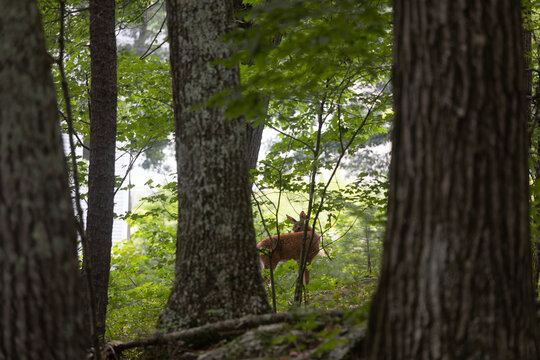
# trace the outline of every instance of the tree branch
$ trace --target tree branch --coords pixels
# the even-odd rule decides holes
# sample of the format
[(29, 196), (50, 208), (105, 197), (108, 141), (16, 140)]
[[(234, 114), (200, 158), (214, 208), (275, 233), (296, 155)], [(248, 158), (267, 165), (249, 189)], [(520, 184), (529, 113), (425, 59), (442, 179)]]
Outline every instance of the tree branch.
[(287, 137), (291, 138), (291, 139), (301, 143), (307, 147), (312, 153), (315, 153), (315, 149), (310, 145), (302, 140), (299, 139), (271, 125), (266, 125), (270, 128)]

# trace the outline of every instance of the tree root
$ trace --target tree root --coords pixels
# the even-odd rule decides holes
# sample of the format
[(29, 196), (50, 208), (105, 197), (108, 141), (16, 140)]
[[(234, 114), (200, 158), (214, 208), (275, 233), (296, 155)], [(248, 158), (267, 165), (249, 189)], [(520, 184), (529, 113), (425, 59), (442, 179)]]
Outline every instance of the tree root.
[(119, 341), (111, 341), (105, 344), (101, 351), (104, 359), (117, 359), (123, 351), (134, 348), (143, 347), (164, 345), (180, 342), (182, 347), (187, 350), (198, 349), (208, 347), (226, 339), (234, 338), (253, 328), (265, 325), (280, 323), (296, 324), (295, 323), (312, 319), (319, 322), (323, 321), (338, 320), (342, 318), (347, 312), (343, 310), (326, 310), (328, 311), (308, 312), (291, 312), (272, 314), (259, 315), (221, 321), (194, 328), (166, 333), (160, 333), (130, 341), (125, 342)]

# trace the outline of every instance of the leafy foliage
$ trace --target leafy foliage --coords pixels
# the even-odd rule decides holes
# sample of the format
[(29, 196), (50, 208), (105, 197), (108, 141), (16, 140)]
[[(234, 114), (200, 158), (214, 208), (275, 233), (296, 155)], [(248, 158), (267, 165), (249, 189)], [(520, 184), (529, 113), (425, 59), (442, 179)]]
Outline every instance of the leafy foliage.
[[(391, 117), (389, 92), (390, 30), (389, 7), (382, 3), (350, 1), (274, 1), (269, 2), (254, 2), (253, 8), (244, 16), (253, 26), (239, 30), (235, 36), (240, 48), (237, 59), (243, 63), (243, 106), (238, 106), (238, 98), (233, 99), (231, 112), (246, 113), (246, 104), (253, 108), (248, 113), (276, 132), (278, 140), (273, 143), (265, 159), (261, 160), (258, 171), (254, 172), (254, 181), (258, 188), (259, 202), (274, 213), (279, 211), (282, 197), (272, 200), (265, 194), (276, 191), (288, 198), (298, 197), (303, 209), (312, 210), (311, 222), (324, 214), (331, 220), (349, 204), (357, 203), (372, 206), (384, 207), (384, 197), (386, 164), (375, 167), (351, 159), (370, 144), (368, 140), (378, 136), (380, 144), (386, 141)], [(339, 166), (347, 163), (346, 185), (342, 188), (334, 182)], [(264, 108), (257, 99), (269, 99), (268, 109)], [(278, 287), (278, 298), (283, 302), (284, 289)], [(273, 226), (275, 215), (266, 221)], [(278, 278), (282, 275), (279, 269), (276, 274)]]
[[(379, 144), (387, 142), (391, 112), (389, 108), (390, 11), (388, 5), (348, 0), (337, 2), (315, 1), (277, 1), (258, 3), (243, 16), (254, 25), (240, 30), (234, 36), (240, 49), (235, 60), (243, 62), (242, 70), (243, 84), (241, 93), (230, 94), (229, 114), (246, 114), (277, 132), (277, 139), (254, 175), (262, 205), (273, 212), (278, 210), (282, 194), (291, 204), (300, 203), (304, 209), (307, 202), (327, 217), (321, 230), (328, 256), (319, 256), (312, 266), (312, 281), (309, 286), (310, 306), (326, 308), (354, 306), (360, 299), (363, 303), (374, 288), (374, 282), (382, 229), (358, 209), (353, 217), (361, 217), (373, 230), (373, 275), (357, 264), (365, 264), (366, 250), (358, 245), (363, 235), (355, 230), (353, 218), (343, 212), (357, 204), (378, 214), (384, 213), (386, 181), (384, 162), (377, 167), (355, 161), (357, 154), (372, 145), (376, 137)], [(131, 224), (137, 228), (130, 240), (115, 247), (114, 267), (111, 278), (111, 303), (109, 321), (114, 324), (111, 333), (126, 334), (151, 329), (157, 313), (151, 309), (165, 299), (156, 286), (163, 286), (164, 268), (172, 276), (173, 231), (170, 224), (162, 224), (175, 221), (172, 206), (176, 195), (170, 191), (160, 191), (146, 200), (145, 209), (129, 215)], [(119, 52), (119, 88), (122, 95), (119, 110), (119, 133), (128, 148), (143, 148), (150, 139), (163, 139), (172, 131), (169, 84), (168, 64), (156, 57), (139, 58), (134, 50), (126, 49)], [(286, 309), (289, 305), (296, 263), (279, 266), (276, 273), (279, 308)], [(346, 166), (347, 172), (337, 176), (344, 177), (345, 186), (340, 186), (335, 177), (338, 162)], [(278, 217), (265, 215), (266, 223), (273, 234)], [(132, 328), (127, 327), (133, 317), (139, 320)], [(280, 231), (288, 232), (288, 225), (281, 222)], [(148, 295), (154, 295), (154, 302), (144, 302)], [(279, 199), (264, 193), (279, 192)], [(268, 109), (260, 99), (269, 99)], [(352, 223), (349, 229), (337, 224)], [(278, 46), (275, 37), (281, 38)]]
[(138, 211), (128, 215), (130, 226), (135, 230), (129, 240), (116, 244), (113, 248), (112, 264), (109, 289), (108, 332), (114, 338), (122, 337), (126, 338), (151, 332), (168, 297), (174, 278), (174, 265), (175, 257), (177, 204), (175, 194), (176, 182), (163, 186), (159, 185), (154, 187), (156, 193), (142, 200)]
[[(313, 194), (319, 202), (314, 209), (328, 211), (340, 209), (347, 194), (354, 197), (355, 187), (349, 187), (347, 191), (327, 192), (327, 184), (319, 179), (311, 191), (311, 179), (322, 171), (333, 171), (342, 159), (347, 162), (352, 173), (359, 168), (377, 175), (376, 171), (360, 164), (354, 165), (350, 159), (368, 144), (368, 139), (388, 132), (388, 115), (389, 97), (387, 83), (389, 76), (389, 7), (382, 5), (375, 5), (371, 2), (345, 1), (336, 2), (318, 1), (271, 1), (256, 6), (245, 16), (254, 23), (252, 27), (238, 32), (240, 44), (239, 59), (250, 65), (243, 68), (245, 94), (257, 93), (257, 97), (271, 99), (265, 122), (271, 128), (278, 132), (279, 141), (274, 143), (259, 169), (256, 183), (261, 190), (276, 189), (296, 193)], [(365, 171), (357, 174), (357, 182), (366, 177)], [(279, 35), (282, 41), (276, 46), (272, 39)]]
[[(126, 152), (137, 156), (151, 147), (156, 143), (162, 145), (173, 131), (169, 66), (166, 54), (162, 51), (140, 54), (135, 53), (141, 49), (160, 50), (161, 46), (154, 44), (160, 37), (164, 38), (163, 27), (165, 17), (163, 1), (136, 0), (127, 2), (119, 1), (117, 5), (118, 30), (123, 32), (118, 41), (118, 130), (118, 154)], [(66, 34), (64, 39), (66, 54), (63, 60), (66, 71), (74, 119), (74, 128), (78, 135), (79, 147), (88, 146), (89, 122), (90, 57), (89, 48), (89, 14), (87, 1), (67, 1)], [(42, 0), (40, 3), (49, 52), (54, 59), (59, 56), (59, 2)], [(163, 163), (158, 159), (163, 158), (163, 146), (157, 146), (155, 151), (146, 155), (152, 159), (147, 162), (158, 168)], [(53, 74), (57, 89), (61, 91), (61, 79), (57, 67), (53, 67)], [(65, 118), (65, 107), (63, 97), (58, 94), (61, 115)], [(139, 28), (143, 25), (147, 28), (144, 32)]]
[[(238, 51), (230, 63), (241, 62), (242, 86), (215, 98), (228, 102), (229, 116), (244, 115), (256, 123), (262, 123), (276, 136), (252, 177), (257, 190), (254, 195), (263, 211), (266, 230), (254, 211), (259, 239), (269, 233), (290, 232), (290, 225), (282, 220), (284, 213), (294, 214), (312, 207), (312, 222), (317, 217), (317, 229), (323, 236), (323, 251), (312, 263), (307, 306), (319, 308), (352, 308), (366, 303), (374, 289), (380, 264), (381, 242), (384, 230), (389, 154), (387, 150), (393, 113), (391, 107), (391, 7), (389, 1), (349, 0), (248, 0), (244, 11), (237, 15), (244, 24), (228, 39), (235, 42)], [(161, 168), (173, 128), (169, 67), (165, 37), (164, 1), (117, 1), (118, 31), (122, 34), (118, 54), (118, 82), (119, 86), (118, 129), (119, 150), (135, 157), (146, 152), (145, 168)], [(142, 201), (136, 210), (126, 216), (133, 231), (130, 239), (115, 245), (111, 273), (108, 335), (115, 338), (128, 338), (151, 331), (167, 297), (173, 280), (176, 231), (176, 182), (161, 186), (148, 183), (154, 193)], [(67, 1), (65, 65), (80, 146), (88, 140), (90, 66), (88, 24), (88, 1)], [(531, 237), (537, 244), (540, 231), (540, 165), (538, 109), (538, 71), (533, 71), (532, 115), (529, 124), (530, 160)], [(277, 267), (275, 274), (278, 311), (290, 309), (297, 264), (292, 261)], [(58, 57), (59, 10), (57, 1), (40, 2), (50, 55)], [(525, 1), (526, 27), (532, 32), (531, 69), (538, 69), (540, 49), (537, 40), (538, 4)], [(334, 346), (332, 330), (327, 330), (320, 348), (322, 353)], [(80, 179), (84, 184), (86, 161), (79, 158)], [(57, 69), (53, 67), (54, 79), (60, 91), (60, 79)], [(58, 96), (61, 115), (66, 114), (62, 96)]]

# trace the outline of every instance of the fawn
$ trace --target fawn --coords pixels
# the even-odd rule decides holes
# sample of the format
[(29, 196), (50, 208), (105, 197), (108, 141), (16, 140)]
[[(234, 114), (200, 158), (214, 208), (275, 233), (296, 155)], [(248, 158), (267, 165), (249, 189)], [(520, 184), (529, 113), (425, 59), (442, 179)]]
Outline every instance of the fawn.
[[(304, 232), (304, 223), (307, 217), (303, 210), (300, 214), (299, 222), (287, 214), (287, 219), (293, 224), (292, 233), (280, 234), (279, 239), (277, 235), (263, 239), (256, 245), (260, 252), (259, 258), (262, 269), (270, 269), (270, 255), (271, 257), (272, 272), (280, 262), (285, 262), (292, 259), (296, 261), (300, 268), (300, 260), (302, 244)], [(305, 249), (307, 251), (307, 258), (306, 265), (310, 265), (313, 259), (319, 253), (320, 235), (310, 227), (308, 225)], [(309, 270), (305, 268), (305, 283), (309, 284)], [(312, 232), (315, 233), (311, 242)]]

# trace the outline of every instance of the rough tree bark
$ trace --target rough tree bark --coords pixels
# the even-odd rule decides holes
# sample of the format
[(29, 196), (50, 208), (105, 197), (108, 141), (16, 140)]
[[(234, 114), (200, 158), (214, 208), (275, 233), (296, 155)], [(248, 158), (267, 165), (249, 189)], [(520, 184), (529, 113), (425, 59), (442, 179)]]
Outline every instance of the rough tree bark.
[(257, 126), (253, 126), (253, 124), (247, 123), (246, 126), (246, 134), (247, 156), (248, 166), (249, 170), (256, 169), (257, 165), (260, 147), (261, 146), (262, 136), (264, 129), (264, 123)]
[[(522, 4), (524, 8), (525, 18), (528, 21), (524, 25), (522, 37), (524, 46), (525, 58), (525, 68), (528, 70), (524, 73), (525, 77), (527, 91), (525, 104), (529, 123), (529, 144), (531, 154), (540, 154), (540, 150), (533, 147), (540, 142), (538, 139), (531, 138), (534, 134), (534, 129), (540, 129), (539, 108), (540, 103), (538, 97), (540, 87), (540, 83), (537, 82), (536, 94), (537, 98), (535, 102), (535, 112), (533, 113), (531, 106), (533, 102), (531, 101), (533, 94), (533, 83), (531, 67), (532, 63), (531, 59), (532, 41), (532, 30), (534, 25), (532, 19), (531, 0), (523, 0)], [(540, 279), (540, 240), (531, 235), (533, 256), (533, 287), (538, 290), (538, 283)], [(540, 162), (537, 155), (532, 167), (531, 172), (532, 182), (538, 181), (540, 174)], [(540, 213), (540, 206), (532, 204), (531, 205), (536, 207), (537, 213)], [(532, 222), (531, 227), (539, 226), (539, 223)], [(534, 233), (538, 234), (540, 229), (535, 229)]]
[[(264, 123), (254, 127), (254, 124), (248, 122), (246, 125), (246, 157), (248, 162), (249, 170), (256, 169), (257, 165), (258, 157), (261, 144), (262, 136), (264, 128)], [(245, 4), (244, 5), (243, 0), (232, 0), (235, 14), (241, 13), (241, 11), (246, 9), (251, 8), (251, 5)], [(251, 27), (251, 22), (247, 22), (240, 18), (236, 18), (237, 25), (241, 28), (247, 28)]]
[(171, 294), (158, 322), (158, 327), (165, 330), (174, 330), (191, 327), (218, 320), (268, 312), (269, 308), (258, 265), (251, 209), (248, 171), (245, 153), (246, 125), (242, 118), (226, 119), (224, 107), (205, 105), (211, 95), (236, 85), (239, 81), (239, 68), (213, 64), (216, 60), (228, 57), (231, 53), (229, 46), (219, 38), (233, 28), (233, 1), (193, 0), (169, 0), (167, 6), (175, 120), (178, 176), (179, 213), (175, 282)]
[(96, 332), (100, 338), (104, 334), (108, 299), (107, 295), (110, 269), (110, 259), (113, 219), (115, 172), (115, 165), (117, 85), (115, 24), (115, 0), (90, 0), (90, 53), (91, 57), (90, 122), (90, 148), (87, 226), (87, 235), (89, 247), (89, 259), (85, 259), (91, 266), (95, 294), (97, 327)]
[(0, 359), (84, 359), (82, 328), (82, 310), (79, 306), (78, 273), (75, 225), (69, 191), (54, 88), (50, 71), (51, 60), (47, 53), (36, 1), (21, 0), (17, 1), (1, 1), (0, 23), (2, 29), (0, 33), (0, 300), (2, 305), (0, 309)]
[(373, 300), (369, 325), (369, 359), (538, 359), (538, 334), (531, 277), (531, 248), (529, 240), (527, 139), (526, 127), (524, 69), (519, 1), (501, 0), (487, 2), (459, 0), (421, 1), (395, 0), (394, 99), (395, 112), (387, 229), (379, 288)]
[[(262, 139), (263, 132), (265, 127), (264, 123), (257, 125), (249, 121), (246, 125), (246, 134), (247, 158), (249, 170), (252, 170), (257, 168), (258, 157)], [(251, 5), (243, 3), (243, 0), (233, 0), (234, 9), (236, 13), (241, 12), (242, 9), (251, 8)], [(237, 19), (237, 26), (244, 28), (249, 28), (253, 24), (250, 22), (246, 22), (242, 19)], [(281, 34), (278, 34), (271, 39), (273, 45), (277, 47), (280, 43), (282, 38)], [(263, 105), (267, 111), (270, 102), (268, 97), (262, 97), (260, 100)], [(265, 0), (268, 2), (272, 0)]]

